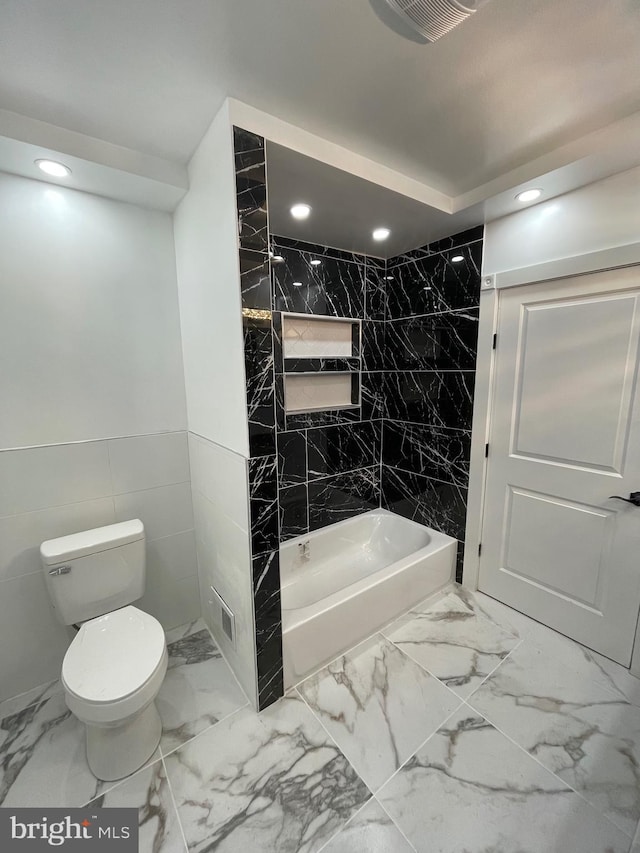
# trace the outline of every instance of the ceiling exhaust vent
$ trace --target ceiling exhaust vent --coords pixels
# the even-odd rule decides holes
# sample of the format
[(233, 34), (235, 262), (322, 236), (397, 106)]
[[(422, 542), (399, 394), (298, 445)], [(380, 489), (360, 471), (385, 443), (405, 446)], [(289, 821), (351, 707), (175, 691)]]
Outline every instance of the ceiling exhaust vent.
[(465, 20), (477, 10), (487, 0), (386, 0), (387, 4), (415, 31), (431, 42), (436, 41)]

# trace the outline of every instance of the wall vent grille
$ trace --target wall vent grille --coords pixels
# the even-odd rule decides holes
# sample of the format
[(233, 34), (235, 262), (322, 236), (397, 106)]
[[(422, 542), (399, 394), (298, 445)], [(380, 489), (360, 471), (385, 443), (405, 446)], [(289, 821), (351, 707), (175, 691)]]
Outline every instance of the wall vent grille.
[(212, 597), (209, 602), (213, 609), (216, 620), (235, 649), (235, 616), (231, 610), (213, 586), (210, 587)]
[(428, 0), (386, 0), (387, 4), (410, 26), (428, 40), (432, 42), (437, 40), (469, 17), (485, 0)]

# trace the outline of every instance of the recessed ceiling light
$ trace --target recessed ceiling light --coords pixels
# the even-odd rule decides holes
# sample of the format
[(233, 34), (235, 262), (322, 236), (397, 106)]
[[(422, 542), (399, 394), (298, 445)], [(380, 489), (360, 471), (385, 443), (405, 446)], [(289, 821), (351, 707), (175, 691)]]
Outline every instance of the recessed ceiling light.
[(432, 289), (431, 286), (424, 286), (423, 289), (425, 291), (430, 291)]
[(516, 196), (516, 200), (522, 203), (525, 203), (533, 201), (539, 198), (542, 194), (542, 190), (538, 188), (532, 188), (519, 193)]
[(460, 255), (456, 255), (451, 258), (452, 263), (458, 263), (464, 261), (464, 256)]
[(293, 286), (296, 287), (302, 287), (303, 285), (303, 283), (301, 282), (293, 282)]
[(311, 211), (310, 205), (303, 203), (297, 203), (291, 207), (290, 211), (292, 216), (296, 219), (301, 220), (307, 219)]
[(34, 161), (41, 171), (42, 171), (48, 175), (56, 177), (66, 177), (71, 174), (71, 170), (63, 164), (56, 161), (45, 159), (38, 159)]
[(310, 261), (311, 265), (312, 265), (316, 266), (321, 264), (322, 263), (320, 259), (313, 259)]
[(390, 229), (384, 227), (380, 227), (375, 229), (372, 233), (373, 239), (377, 241), (382, 241), (388, 238), (390, 234)]
[(386, 281), (390, 281), (394, 280), (394, 276), (390, 275), (389, 276), (385, 276), (384, 279)]

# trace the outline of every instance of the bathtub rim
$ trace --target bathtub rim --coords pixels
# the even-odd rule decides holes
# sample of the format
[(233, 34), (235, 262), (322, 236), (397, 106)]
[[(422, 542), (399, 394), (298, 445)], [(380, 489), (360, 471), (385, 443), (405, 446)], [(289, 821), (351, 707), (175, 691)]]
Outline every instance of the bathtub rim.
[(315, 618), (343, 602), (349, 601), (365, 590), (375, 587), (414, 565), (418, 561), (439, 552), (455, 543), (456, 547), (458, 542), (455, 538), (393, 512), (382, 508), (377, 508), (350, 518), (291, 539), (281, 545), (280, 549), (289, 547), (293, 550), (296, 545), (322, 534), (326, 534), (328, 530), (345, 526), (357, 519), (369, 516), (383, 516), (401, 520), (405, 523), (426, 530), (429, 534), (430, 540), (427, 545), (328, 595), (304, 607), (287, 609), (284, 605), (285, 589), (298, 582), (300, 578), (294, 578), (281, 586), (282, 625), (283, 640), (286, 633)]

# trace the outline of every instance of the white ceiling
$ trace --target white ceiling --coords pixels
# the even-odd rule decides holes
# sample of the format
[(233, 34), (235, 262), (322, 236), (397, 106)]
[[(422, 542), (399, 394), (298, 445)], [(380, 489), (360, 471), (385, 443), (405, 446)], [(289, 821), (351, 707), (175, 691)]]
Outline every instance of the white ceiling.
[[(483, 206), (475, 205), (454, 216), (384, 187), (272, 142), (267, 142), (267, 155), (269, 199), (269, 227), (272, 234), (310, 242), (354, 252), (389, 258), (483, 222)], [(309, 203), (313, 210), (307, 220), (295, 220), (289, 210), (297, 202)], [(380, 242), (373, 241), (372, 232), (375, 227), (388, 227), (392, 233), (386, 241)]]
[(189, 158), (226, 95), (234, 97), (386, 165), (454, 198), (467, 193), (471, 204), (477, 188), (640, 110), (640, 2), (629, 0), (491, 0), (474, 16), (436, 44), (423, 45), (402, 38), (383, 25), (367, 0), (95, 0), (2, 0), (0, 7), (0, 108), (183, 165)]

